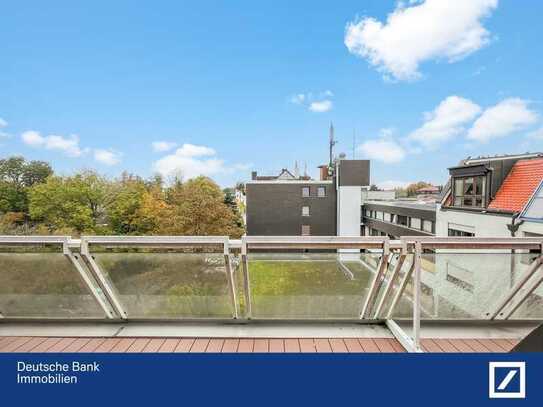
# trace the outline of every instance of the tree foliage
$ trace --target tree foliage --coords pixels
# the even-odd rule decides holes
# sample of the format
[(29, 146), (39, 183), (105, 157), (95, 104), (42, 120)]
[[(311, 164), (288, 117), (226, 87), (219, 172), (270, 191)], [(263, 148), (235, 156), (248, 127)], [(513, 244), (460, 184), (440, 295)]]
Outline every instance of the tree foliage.
[(27, 161), (22, 157), (11, 157), (6, 159), (0, 159), (0, 213), (10, 213), (8, 212), (25, 213), (28, 211), (28, 189), (36, 184), (43, 183), (53, 172), (49, 164), (41, 161)]
[(222, 189), (209, 178), (200, 177), (184, 182), (178, 178), (170, 185), (165, 185), (161, 176), (155, 176), (148, 180), (124, 172), (120, 179), (110, 180), (92, 171), (83, 171), (70, 176), (56, 176), (47, 163), (36, 161), (27, 162), (22, 156), (0, 160), (0, 233), (19, 234), (35, 233), (66, 234), (173, 235), (226, 235), (239, 238), (244, 232), (233, 189)]

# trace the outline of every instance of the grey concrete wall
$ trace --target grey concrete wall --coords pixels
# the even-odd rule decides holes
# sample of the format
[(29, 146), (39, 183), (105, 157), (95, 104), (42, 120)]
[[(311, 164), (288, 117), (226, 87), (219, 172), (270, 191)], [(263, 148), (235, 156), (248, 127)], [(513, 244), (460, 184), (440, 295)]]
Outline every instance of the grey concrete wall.
[[(257, 183), (246, 183), (247, 213), (247, 235), (256, 236), (260, 235), (269, 236), (292, 236), (301, 235), (301, 225), (309, 225), (311, 229), (311, 235), (322, 236), (336, 236), (336, 193), (334, 185), (330, 183), (300, 183), (296, 182), (272, 183)], [(317, 186), (326, 186), (326, 197), (317, 197)], [(302, 189), (305, 185), (310, 187), (311, 196), (306, 198), (302, 197)], [(310, 207), (310, 216), (302, 216), (302, 208), (305, 204)]]

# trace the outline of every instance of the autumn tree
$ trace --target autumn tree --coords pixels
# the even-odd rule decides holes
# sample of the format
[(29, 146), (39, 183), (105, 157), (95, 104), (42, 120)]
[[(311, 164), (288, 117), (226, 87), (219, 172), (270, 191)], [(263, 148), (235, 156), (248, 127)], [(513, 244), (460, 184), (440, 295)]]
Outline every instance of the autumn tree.
[(243, 233), (243, 229), (238, 224), (235, 214), (224, 201), (224, 195), (219, 186), (207, 177), (200, 176), (183, 183), (177, 183), (168, 191), (167, 202), (170, 206), (171, 217), (162, 227), (163, 234), (178, 235), (227, 235), (233, 237), (240, 237)]

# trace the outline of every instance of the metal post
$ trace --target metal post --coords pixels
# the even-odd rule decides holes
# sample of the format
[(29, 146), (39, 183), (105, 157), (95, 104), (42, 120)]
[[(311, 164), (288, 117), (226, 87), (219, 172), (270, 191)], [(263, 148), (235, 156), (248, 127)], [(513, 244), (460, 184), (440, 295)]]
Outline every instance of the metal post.
[(493, 320), (500, 314), (507, 305), (526, 283), (539, 268), (543, 263), (543, 255), (540, 255), (531, 263), (528, 269), (524, 274), (511, 289), (503, 300), (499, 304), (495, 310), (489, 315), (489, 319)]
[(378, 319), (385, 302), (390, 294), (402, 268), (406, 258), (407, 254), (407, 243), (404, 241), (402, 241), (402, 246), (400, 254), (391, 276), (383, 294), (376, 309), (374, 316), (375, 319)]
[(389, 308), (389, 310), (387, 314), (386, 319), (390, 319), (394, 310), (402, 295), (413, 272), (415, 264), (413, 262), (410, 267), (408, 271), (405, 274), (395, 295)]
[(245, 311), (247, 319), (251, 319), (252, 315), (252, 307), (250, 287), (250, 283), (248, 267), (247, 252), (247, 243), (244, 236), (242, 237), (241, 252), (241, 262), (243, 274), (244, 282)]
[(89, 277), (78, 260), (71, 251), (68, 246), (67, 241), (63, 245), (63, 253), (71, 262), (75, 267), (83, 281), (86, 285), (95, 299), (99, 304), (109, 319), (115, 319), (116, 317), (112, 307), (107, 303), (94, 286), (93, 281)]
[(377, 293), (381, 286), (383, 277), (387, 270), (390, 258), (390, 250), (389, 241), (385, 240), (383, 243), (383, 252), (377, 271), (376, 275), (371, 285), (367, 296), (360, 313), (360, 319), (364, 319), (369, 316), (377, 295)]
[(237, 298), (235, 285), (233, 272), (231, 262), (229, 248), (229, 243), (227, 240), (224, 244), (224, 256), (227, 278), (233, 310), (233, 318), (236, 319), (238, 318)]
[(413, 282), (414, 288), (413, 311), (413, 339), (416, 349), (420, 349), (420, 326), (421, 304), (421, 257), (422, 251), (421, 242), (417, 241), (415, 244), (414, 265), (414, 273)]
[(107, 280), (92, 256), (89, 252), (88, 246), (88, 242), (84, 239), (82, 239), (81, 242), (80, 252), (83, 259), (94, 276), (100, 287), (103, 291), (106, 297), (110, 302), (113, 306), (115, 310), (119, 315), (122, 319), (126, 319), (128, 315), (117, 296), (116, 292), (114, 290), (108, 280)]

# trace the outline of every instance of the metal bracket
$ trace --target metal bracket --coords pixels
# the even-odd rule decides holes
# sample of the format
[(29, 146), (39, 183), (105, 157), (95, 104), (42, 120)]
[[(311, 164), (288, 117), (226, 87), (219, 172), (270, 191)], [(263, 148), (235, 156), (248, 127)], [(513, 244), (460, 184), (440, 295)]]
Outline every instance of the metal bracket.
[(425, 353), (420, 346), (416, 346), (413, 340), (396, 322), (390, 319), (385, 320), (386, 325), (393, 335), (400, 343), (409, 353)]
[[(505, 308), (522, 288), (536, 272), (543, 263), (543, 254), (535, 259), (530, 265), (527, 271), (523, 275), (515, 284), (510, 290), (502, 301), (498, 305), (493, 312), (490, 313), (489, 318), (490, 320), (494, 320), (499, 315), (500, 315)], [(516, 305), (517, 309), (520, 303)]]
[(370, 313), (376, 299), (377, 294), (382, 284), (383, 277), (386, 272), (387, 271), (390, 259), (390, 248), (389, 241), (385, 240), (383, 243), (383, 253), (377, 271), (376, 275), (369, 290), (369, 291), (360, 313), (360, 319), (364, 319), (369, 316)]
[(67, 241), (63, 245), (63, 253), (71, 262), (75, 267), (84, 282), (109, 319), (115, 319), (115, 314), (112, 308), (97, 291), (92, 281), (75, 256), (68, 246)]
[(414, 260), (409, 269), (405, 274), (395, 295), (389, 308), (386, 318), (389, 319), (392, 317), (392, 314), (403, 293), (412, 274), (415, 266)]
[(390, 294), (402, 268), (404, 264), (405, 260), (407, 256), (407, 242), (402, 241), (402, 245), (399, 257), (388, 283), (377, 307), (374, 316), (375, 319), (378, 319), (385, 302)]
[(81, 240), (81, 254), (83, 259), (104, 293), (106, 297), (110, 302), (117, 313), (122, 319), (127, 319), (128, 315), (118, 298), (116, 293), (107, 280), (92, 256), (89, 251), (88, 242), (83, 237)]

